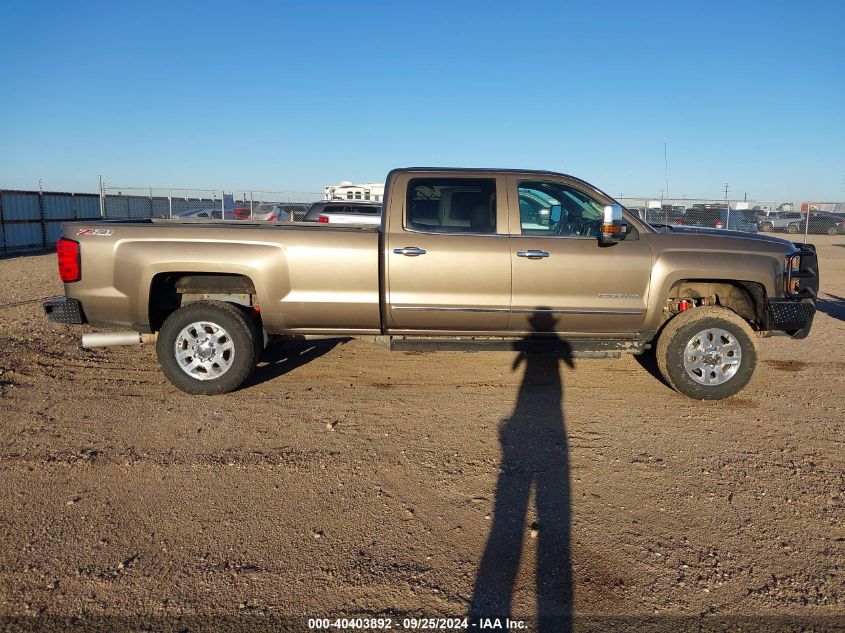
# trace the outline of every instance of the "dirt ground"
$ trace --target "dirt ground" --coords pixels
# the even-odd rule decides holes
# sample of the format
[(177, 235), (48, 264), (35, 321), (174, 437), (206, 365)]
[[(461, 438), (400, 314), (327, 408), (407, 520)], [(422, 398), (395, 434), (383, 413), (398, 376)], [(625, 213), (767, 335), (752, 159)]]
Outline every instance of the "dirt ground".
[(845, 237), (817, 237), (822, 274), (820, 311), (808, 340), (764, 339), (757, 376), (747, 389), (725, 402), (697, 403), (674, 393), (631, 356), (618, 360), (576, 360), (573, 367), (545, 357), (518, 358), (514, 353), (399, 353), (358, 341), (293, 344), (270, 352), (248, 387), (220, 398), (191, 397), (173, 389), (158, 370), (152, 346), (91, 351), (78, 348), (78, 329), (46, 322), (39, 299), (61, 293), (53, 254), (0, 259), (0, 620), (5, 628), (128, 628), (188, 630), (270, 626), (306, 631), (308, 617), (392, 617), (392, 628), (410, 628), (409, 617), (513, 614), (534, 628), (537, 610), (569, 626), (556, 597), (573, 595), (576, 630), (662, 625), (672, 630), (718, 623), (749, 629), (845, 628)]

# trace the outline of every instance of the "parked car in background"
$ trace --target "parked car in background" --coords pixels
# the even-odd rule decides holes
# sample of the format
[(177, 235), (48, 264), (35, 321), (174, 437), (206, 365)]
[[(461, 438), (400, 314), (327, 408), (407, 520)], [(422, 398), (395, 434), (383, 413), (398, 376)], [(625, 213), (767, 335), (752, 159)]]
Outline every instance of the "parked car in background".
[(287, 209), (282, 205), (278, 203), (260, 203), (253, 206), (251, 215), (247, 207), (248, 218), (254, 221), (289, 221), (293, 220), (293, 212)]
[[(810, 212), (809, 219), (806, 228), (808, 233), (819, 234), (838, 235), (845, 234), (845, 217), (835, 214), (819, 212)], [(792, 222), (787, 225), (786, 229), (788, 233), (793, 234), (803, 233), (805, 230), (805, 219)]]
[(644, 210), (644, 215), (642, 214), (639, 216), (651, 225), (676, 225), (683, 224), (685, 209), (682, 207), (665, 205), (661, 210), (656, 208)]
[(758, 216), (758, 230), (762, 232), (782, 231), (786, 230), (789, 224), (795, 222), (799, 222), (803, 220), (804, 214), (800, 212), (776, 212), (763, 217)]
[(326, 201), (317, 201), (310, 207), (303, 220), (307, 222), (317, 222), (327, 224), (353, 224), (380, 225), (381, 221), (382, 204), (370, 202)]
[(722, 229), (752, 233), (757, 233), (757, 221), (754, 211), (748, 210), (729, 209), (725, 206), (719, 205), (695, 205), (686, 211), (683, 217), (682, 224), (689, 226)]
[(186, 211), (179, 213), (177, 217), (184, 219), (200, 219), (233, 220), (244, 219), (235, 216), (234, 210), (226, 210), (225, 213), (219, 208), (205, 208), (203, 209), (195, 209)]

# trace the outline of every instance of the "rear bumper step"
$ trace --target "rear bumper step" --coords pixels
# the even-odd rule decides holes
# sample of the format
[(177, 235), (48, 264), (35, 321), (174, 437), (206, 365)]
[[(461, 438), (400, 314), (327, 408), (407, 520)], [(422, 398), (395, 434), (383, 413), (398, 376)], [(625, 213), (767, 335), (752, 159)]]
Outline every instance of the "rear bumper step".
[(66, 324), (83, 324), (87, 322), (80, 301), (73, 299), (69, 299), (63, 296), (49, 298), (42, 303), (46, 317), (51, 321)]

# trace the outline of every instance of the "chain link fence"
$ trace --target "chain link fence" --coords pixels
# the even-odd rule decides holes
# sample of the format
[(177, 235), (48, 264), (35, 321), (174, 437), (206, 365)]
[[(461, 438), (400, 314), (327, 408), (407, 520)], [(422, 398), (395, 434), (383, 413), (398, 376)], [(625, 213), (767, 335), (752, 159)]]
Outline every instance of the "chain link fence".
[[(619, 202), (651, 224), (668, 225), (683, 225), (753, 232), (763, 229), (774, 230), (769, 224), (764, 226), (760, 223), (770, 217), (779, 217), (796, 211), (794, 203), (787, 201), (756, 201), (723, 199), (661, 198), (635, 197), (620, 197)], [(802, 214), (796, 213), (795, 219), (800, 220)]]
[[(62, 222), (89, 219), (195, 218), (213, 220), (284, 220), (301, 221), (312, 203), (325, 199), (325, 192), (306, 192), (235, 189), (188, 189), (102, 186), (100, 195), (59, 192), (0, 190), (0, 252), (6, 253), (51, 247), (60, 233)], [(845, 235), (845, 203), (827, 202), (756, 201), (723, 199), (664, 198), (620, 196), (619, 202), (651, 224), (694, 226), (756, 232)]]
[(103, 186), (102, 191), (102, 216), (106, 219), (186, 218), (217, 220), (278, 220), (301, 221), (311, 204), (324, 198), (324, 193), (310, 192), (239, 190), (215, 190), (123, 187)]

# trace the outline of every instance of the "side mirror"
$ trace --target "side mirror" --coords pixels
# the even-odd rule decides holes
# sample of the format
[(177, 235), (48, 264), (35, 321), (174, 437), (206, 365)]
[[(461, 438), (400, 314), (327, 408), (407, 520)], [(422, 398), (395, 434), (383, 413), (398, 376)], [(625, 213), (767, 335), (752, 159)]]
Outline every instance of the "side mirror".
[(618, 204), (604, 206), (603, 217), (603, 221), (599, 238), (600, 245), (608, 245), (624, 240), (627, 233), (627, 225), (624, 220), (622, 206)]

